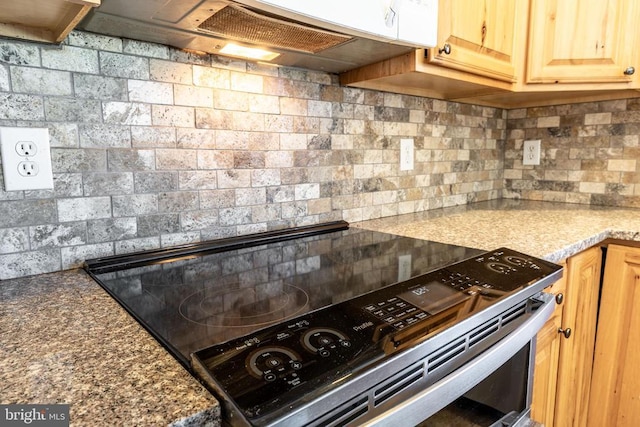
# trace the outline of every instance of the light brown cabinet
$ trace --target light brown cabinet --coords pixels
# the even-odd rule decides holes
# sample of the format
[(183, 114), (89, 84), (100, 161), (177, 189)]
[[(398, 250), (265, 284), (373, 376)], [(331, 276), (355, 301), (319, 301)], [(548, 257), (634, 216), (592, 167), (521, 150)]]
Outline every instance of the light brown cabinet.
[[(564, 296), (566, 289), (567, 277), (566, 273), (554, 285), (545, 291), (556, 296), (556, 307), (552, 315), (537, 335), (531, 414), (531, 418), (542, 423), (547, 427), (553, 427), (555, 411), (558, 365), (561, 338), (563, 337), (558, 331), (562, 326), (564, 302)], [(566, 263), (562, 264), (566, 272)]]
[(638, 65), (634, 56), (639, 47), (637, 26), (639, 8), (636, 1), (618, 0), (598, 1), (576, 0), (531, 0), (527, 54), (528, 52), (526, 83), (625, 83), (637, 81), (635, 72), (631, 73)]
[[(537, 342), (532, 409), (533, 419), (547, 426), (586, 426), (589, 398), (591, 387), (591, 377), (600, 287), (601, 251), (600, 247), (593, 247), (567, 259), (565, 272), (566, 284), (562, 306), (561, 314), (554, 314), (542, 330)], [(557, 289), (552, 288), (552, 292), (561, 290), (564, 284), (559, 283)]]
[(587, 419), (587, 411), (591, 386), (591, 378), (599, 298), (602, 255), (600, 247), (593, 247), (567, 259), (567, 287), (565, 295), (566, 300), (563, 312), (563, 329), (570, 328), (572, 332), (568, 338), (561, 339), (558, 373), (558, 381), (556, 394), (555, 425), (560, 426), (585, 426)]
[(636, 97), (640, 97), (640, 32), (636, 28), (640, 18), (640, 2), (620, 0), (595, 1), (591, 0), (439, 0), (438, 46), (354, 69), (339, 76), (341, 83), (348, 86), (402, 93), (504, 108), (516, 108)]
[(431, 63), (489, 77), (508, 82), (516, 82), (521, 40), (525, 35), (526, 0), (441, 0), (439, 4), (438, 37), (438, 48), (429, 49), (426, 60)]
[(609, 245), (607, 255), (600, 307), (590, 402), (588, 416), (590, 426), (603, 426), (608, 425), (620, 427), (637, 425), (640, 413), (640, 249), (616, 245)]
[(0, 1), (0, 36), (50, 43), (61, 43), (66, 37), (92, 8), (97, 7), (101, 4), (101, 0), (21, 0), (17, 1)]

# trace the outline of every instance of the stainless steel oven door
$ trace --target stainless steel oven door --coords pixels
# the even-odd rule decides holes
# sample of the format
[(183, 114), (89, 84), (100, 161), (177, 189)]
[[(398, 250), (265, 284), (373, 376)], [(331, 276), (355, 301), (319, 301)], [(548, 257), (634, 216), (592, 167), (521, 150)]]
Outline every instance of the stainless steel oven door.
[[(481, 400), (480, 404), (490, 407), (500, 406), (499, 411), (505, 414), (506, 419), (495, 425), (519, 426), (527, 423), (530, 410), (531, 392), (533, 377), (533, 359), (535, 352), (535, 338), (537, 333), (553, 313), (555, 304), (553, 295), (542, 293), (535, 298), (545, 302), (533, 316), (499, 342), (441, 380), (400, 403), (391, 409), (364, 423), (357, 424), (363, 426), (414, 426), (419, 425), (441, 411), (446, 407), (462, 398), (474, 402)], [(507, 376), (514, 372), (522, 374), (524, 381), (516, 381), (510, 385)], [(515, 400), (520, 401), (524, 400), (523, 404), (509, 402), (505, 397), (505, 391)], [(491, 390), (500, 381), (505, 381), (500, 392)], [(484, 387), (489, 389), (471, 391), (481, 383), (480, 388)], [(500, 372), (504, 366), (508, 367), (504, 374)]]

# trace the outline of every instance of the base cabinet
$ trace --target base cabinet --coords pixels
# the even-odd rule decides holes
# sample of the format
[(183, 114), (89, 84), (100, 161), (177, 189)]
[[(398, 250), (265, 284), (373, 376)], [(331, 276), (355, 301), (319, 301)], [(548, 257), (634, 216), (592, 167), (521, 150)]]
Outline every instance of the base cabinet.
[(640, 419), (640, 248), (612, 245), (608, 246), (595, 350), (592, 384), (588, 416), (588, 426), (614, 426), (618, 427), (637, 426)]
[[(546, 291), (556, 296), (556, 307), (554, 312), (537, 335), (531, 414), (532, 419), (543, 422), (546, 427), (553, 427), (553, 423), (555, 411), (558, 368), (558, 363), (560, 351), (560, 343), (562, 335), (557, 332), (562, 326), (563, 312), (567, 278), (565, 273), (562, 278)], [(566, 263), (562, 264), (566, 272)]]
[(538, 338), (536, 348), (536, 361), (532, 407), (532, 418), (546, 426), (586, 426), (588, 405), (591, 386), (591, 377), (600, 287), (601, 251), (600, 247), (593, 247), (567, 259), (564, 277), (566, 284), (555, 284), (561, 288), (565, 285), (561, 314), (554, 314), (542, 330)]
[(600, 247), (593, 247), (567, 260), (568, 277), (565, 306), (563, 313), (563, 330), (571, 329), (571, 333), (567, 338), (561, 339), (556, 397), (556, 404), (554, 424), (558, 426), (586, 426), (588, 405), (591, 386), (591, 378), (597, 319), (601, 274), (602, 253)]

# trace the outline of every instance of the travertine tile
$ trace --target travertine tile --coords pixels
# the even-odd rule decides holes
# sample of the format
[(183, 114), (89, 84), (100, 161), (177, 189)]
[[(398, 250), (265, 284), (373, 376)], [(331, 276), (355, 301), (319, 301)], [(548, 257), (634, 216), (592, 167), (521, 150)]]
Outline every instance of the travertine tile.
[(127, 84), (129, 97), (129, 100), (135, 102), (142, 102), (152, 104), (165, 104), (169, 105), (173, 104), (173, 85), (169, 83), (157, 82), (142, 80), (134, 80), (130, 79)]
[(197, 170), (199, 171), (181, 171), (179, 175), (179, 190), (192, 190), (217, 189), (217, 175), (216, 171)]
[[(84, 99), (76, 98), (45, 98), (44, 107), (46, 119), (50, 121), (59, 122), (91, 122), (98, 123), (102, 120), (101, 103), (97, 100)], [(35, 102), (31, 109), (38, 106), (38, 102)], [(19, 102), (15, 103), (19, 106)]]
[[(157, 214), (139, 215), (137, 218), (137, 232), (127, 238), (156, 236), (168, 233), (175, 233), (180, 231), (180, 214), (172, 213), (165, 213), (163, 214)], [(112, 239), (116, 241), (120, 239)]]
[(86, 229), (87, 239), (87, 243), (94, 243), (109, 242), (124, 239), (129, 239), (135, 237), (138, 231), (136, 218), (132, 217), (127, 218), (111, 218), (87, 221)]
[(111, 216), (111, 198), (102, 196), (100, 197), (93, 197), (57, 199), (57, 212), (58, 220), (62, 222), (75, 221), (83, 221), (95, 219), (108, 218)]
[(234, 161), (234, 155), (233, 151), (198, 150), (197, 155), (197, 163), (199, 169), (209, 169), (213, 170), (218, 169), (229, 169), (233, 167)]
[(173, 247), (179, 245), (183, 245), (192, 243), (196, 243), (201, 241), (201, 236), (200, 232), (187, 232), (168, 234), (164, 234), (160, 236), (160, 243), (161, 247)]
[(0, 202), (0, 228), (20, 227), (43, 224), (51, 224), (56, 222), (57, 213), (55, 200), (48, 199), (42, 200), (4, 200)]
[[(112, 102), (105, 102), (103, 105), (103, 118), (106, 123), (143, 126), (150, 126), (152, 121), (151, 118), (151, 108), (148, 104), (142, 103)], [(130, 134), (130, 130), (128, 128), (126, 134)]]
[(99, 56), (100, 60), (100, 70), (103, 75), (113, 77), (120, 77), (134, 79), (145, 80), (149, 80), (149, 60), (146, 58), (116, 53), (101, 51)]
[(262, 76), (258, 75), (243, 73), (235, 72), (231, 72), (230, 77), (230, 89), (234, 91), (243, 92), (257, 93), (259, 94), (263, 93), (264, 80)]
[(131, 126), (131, 136), (132, 146), (138, 148), (150, 147), (171, 148), (176, 146), (176, 130), (173, 128), (164, 128), (162, 127), (156, 128), (145, 126)]
[(158, 203), (158, 213), (178, 213), (197, 209), (199, 205), (199, 201), (198, 192), (189, 190), (191, 191), (167, 192), (159, 193), (157, 197)]
[(41, 95), (68, 96), (72, 94), (71, 73), (66, 71), (51, 70), (28, 67), (19, 67), (13, 66), (11, 69), (11, 79), (14, 92), (27, 93)]
[(156, 149), (156, 168), (159, 170), (184, 170), (197, 169), (197, 151), (191, 149), (187, 150), (169, 149)]
[(9, 76), (10, 71), (8, 70), (10, 70), (9, 66), (2, 64), (0, 64), (0, 91), (4, 91), (8, 92), (10, 89), (10, 74)]
[(195, 65), (193, 68), (193, 81), (196, 86), (203, 86), (220, 89), (230, 89), (231, 84), (230, 71), (222, 69)]
[(72, 46), (63, 45), (59, 48), (45, 48), (41, 49), (42, 67), (50, 69), (63, 70), (91, 74), (99, 74), (99, 69), (98, 51), (93, 49), (89, 49)]
[(21, 227), (17, 228), (10, 228), (0, 229), (0, 254), (23, 252), (29, 250), (29, 233), (27, 227)]
[(154, 58), (164, 59), (168, 59), (170, 55), (170, 47), (158, 44), (128, 39), (123, 41), (123, 52), (129, 54)]
[(200, 209), (205, 210), (215, 210), (221, 208), (230, 207), (235, 206), (235, 189), (219, 189), (217, 190), (205, 190), (199, 191), (200, 205)]
[(98, 50), (116, 52), (122, 52), (123, 48), (123, 40), (119, 38), (92, 33), (88, 33), (80, 31), (72, 31), (66, 40), (70, 45)]
[(112, 196), (113, 210), (113, 217), (133, 217), (143, 215), (158, 213), (158, 196), (155, 194), (137, 194), (133, 195)]
[[(92, 154), (91, 158), (84, 160), (85, 156), (81, 156), (82, 166), (89, 161), (95, 164), (103, 160), (102, 156), (107, 155), (107, 161), (109, 170), (130, 171), (142, 171), (155, 169), (155, 164), (156, 158), (154, 150), (144, 149), (109, 149), (106, 153), (96, 150), (92, 151), (86, 150), (79, 152), (79, 155), (86, 153)], [(92, 168), (93, 164), (87, 164), (86, 168)], [(83, 168), (82, 170), (88, 170)]]
[(150, 80), (173, 83), (178, 83), (188, 85), (193, 84), (193, 69), (192, 65), (165, 60), (150, 60), (149, 64), (150, 68)]
[(58, 271), (65, 268), (64, 264), (61, 261), (60, 249), (45, 248), (45, 249), (0, 255), (0, 263), (3, 267), (0, 271), (0, 280), (18, 277), (22, 277), (51, 272)]
[(41, 121), (45, 119), (45, 112), (44, 101), (41, 96), (9, 93), (0, 93), (0, 120), (28, 120)]
[(122, 78), (107, 77), (98, 75), (82, 74), (74, 74), (73, 80), (75, 95), (80, 98), (90, 98), (95, 99), (124, 101), (128, 100), (127, 80)]
[(40, 66), (41, 60), (40, 50), (36, 44), (24, 42), (20, 42), (6, 39), (7, 40), (0, 40), (0, 55), (3, 63), (17, 65)]
[(160, 246), (160, 236), (155, 236), (153, 237), (139, 238), (135, 239), (123, 240), (119, 240), (114, 243), (115, 250), (115, 254), (123, 254), (142, 251), (157, 248)]
[(222, 226), (229, 226), (245, 224), (250, 224), (252, 221), (252, 209), (249, 207), (234, 207), (232, 208), (224, 208), (219, 210), (219, 224)]
[(83, 180), (84, 196), (116, 195), (121, 194), (132, 194), (134, 189), (133, 173), (129, 172), (113, 172), (109, 173), (96, 173), (85, 176)]

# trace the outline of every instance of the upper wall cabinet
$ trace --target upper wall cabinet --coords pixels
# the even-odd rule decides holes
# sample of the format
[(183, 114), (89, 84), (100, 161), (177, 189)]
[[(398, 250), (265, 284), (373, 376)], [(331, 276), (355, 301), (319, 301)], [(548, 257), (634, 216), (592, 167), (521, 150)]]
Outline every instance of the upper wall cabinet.
[(515, 82), (517, 78), (518, 55), (522, 52), (517, 40), (523, 40), (526, 33), (526, 0), (440, 0), (439, 5), (438, 36), (438, 48), (428, 50), (427, 62), (508, 82)]
[(58, 43), (64, 40), (69, 33), (92, 8), (100, 5), (101, 0), (18, 0), (14, 1), (2, 0), (0, 4), (0, 36), (41, 42)]
[(634, 81), (638, 73), (637, 55), (639, 36), (637, 25), (640, 21), (638, 1), (618, 0), (531, 0), (528, 49), (527, 74), (526, 79), (527, 83), (621, 83)]

